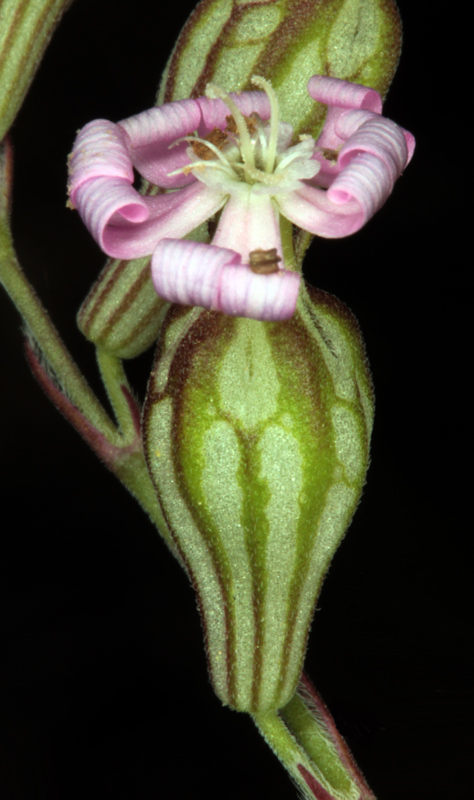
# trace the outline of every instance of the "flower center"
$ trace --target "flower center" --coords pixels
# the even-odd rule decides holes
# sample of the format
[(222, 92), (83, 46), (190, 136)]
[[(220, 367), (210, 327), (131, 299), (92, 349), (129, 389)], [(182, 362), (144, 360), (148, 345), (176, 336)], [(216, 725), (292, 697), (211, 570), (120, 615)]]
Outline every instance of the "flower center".
[[(257, 176), (263, 178), (274, 170), (277, 147), (279, 123), (279, 110), (278, 99), (270, 83), (261, 76), (253, 76), (252, 83), (265, 91), (270, 101), (270, 124), (268, 134), (266, 135), (260, 118), (256, 114), (251, 117), (244, 117), (235, 103), (227, 93), (212, 83), (207, 86), (206, 95), (213, 99), (221, 98), (230, 110), (235, 126), (235, 138), (240, 150), (245, 178), (249, 183), (254, 183)], [(251, 119), (258, 124), (249, 125)]]
[(265, 123), (255, 111), (249, 116), (244, 116), (231, 96), (215, 84), (207, 84), (206, 97), (223, 100), (230, 112), (225, 129), (214, 128), (205, 138), (192, 135), (183, 138), (191, 144), (188, 153), (191, 163), (172, 174), (193, 172), (197, 179), (209, 185), (219, 185), (231, 194), (238, 189), (236, 184), (243, 183), (257, 191), (273, 194), (295, 190), (301, 180), (313, 177), (319, 171), (319, 163), (312, 158), (315, 144), (310, 136), (300, 137), (300, 143), (289, 147), (294, 130), (290, 125), (280, 122), (278, 98), (269, 81), (259, 76), (253, 76), (252, 82), (267, 93), (270, 105), (270, 119)]

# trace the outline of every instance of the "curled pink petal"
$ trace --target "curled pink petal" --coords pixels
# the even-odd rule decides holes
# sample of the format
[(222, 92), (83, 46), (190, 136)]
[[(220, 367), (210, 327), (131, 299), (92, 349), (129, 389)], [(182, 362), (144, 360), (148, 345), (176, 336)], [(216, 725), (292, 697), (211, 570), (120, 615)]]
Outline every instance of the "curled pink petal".
[(292, 317), (296, 308), (301, 278), (299, 274), (286, 270), (282, 270), (266, 275), (253, 273), (251, 269), (246, 266), (234, 266), (230, 265), (223, 270), (221, 282), (221, 290), (219, 307), (222, 312), (229, 315), (251, 318), (263, 321), (282, 321)]
[(382, 100), (378, 92), (371, 88), (336, 78), (320, 75), (315, 75), (308, 81), (307, 89), (311, 97), (315, 100), (331, 107), (336, 107), (344, 109), (365, 109), (380, 114), (382, 110)]
[(270, 321), (277, 321), (290, 318), (295, 311), (301, 277), (296, 273), (283, 270), (268, 275), (256, 274), (246, 265), (242, 265), (240, 254), (232, 250), (196, 242), (165, 239), (160, 241), (152, 257), (152, 277), (155, 289), (160, 296), (168, 301), (188, 305), (198, 305), (210, 310), (219, 310), (226, 314)]
[(161, 238), (184, 236), (219, 210), (225, 201), (225, 195), (209, 191), (207, 187), (197, 182), (177, 192), (171, 192), (152, 197), (142, 196), (128, 184), (118, 179), (99, 178), (87, 182), (78, 189), (76, 195), (77, 208), (85, 224), (103, 251), (113, 258), (130, 259), (151, 254)]
[(129, 118), (122, 120), (118, 123), (127, 133), (130, 138), (131, 148), (136, 149), (154, 144), (158, 138), (164, 143), (169, 143), (197, 128), (201, 119), (200, 107), (196, 100), (189, 99), (168, 103), (160, 107), (154, 107)]
[(342, 238), (355, 232), (363, 226), (365, 219), (363, 210), (359, 204), (354, 201), (345, 203), (344, 205), (331, 202), (326, 191), (307, 185), (289, 195), (280, 195), (276, 199), (281, 212), (286, 218), (302, 229), (325, 238)]
[(407, 150), (403, 133), (395, 124), (381, 118), (365, 123), (347, 143), (338, 160), (339, 171), (326, 192), (318, 188), (307, 185), (292, 195), (278, 197), (277, 201), (282, 213), (295, 224), (312, 233), (328, 238), (338, 238), (350, 235), (358, 230), (371, 218), (387, 199), (407, 161)]
[[(326, 76), (316, 75), (310, 79), (307, 86), (309, 94), (316, 100), (328, 106), (324, 127), (317, 141), (318, 147), (337, 151), (344, 141), (337, 133), (337, 123), (342, 114), (348, 109), (357, 109), (379, 114), (382, 110), (382, 101), (379, 93), (373, 89), (336, 78), (331, 78)], [(320, 185), (329, 185), (333, 171), (330, 167), (327, 181), (323, 184), (325, 171), (323, 167), (319, 181)]]
[(152, 276), (154, 287), (159, 296), (169, 301), (186, 305), (197, 305), (209, 309), (218, 309), (222, 273), (225, 266), (240, 262), (240, 256), (231, 250), (195, 242), (165, 239), (159, 243), (152, 256)]
[(323, 165), (312, 183), (321, 187), (329, 187), (341, 170), (345, 168), (353, 157), (360, 152), (370, 152), (385, 161), (391, 167), (395, 181), (412, 158), (415, 145), (414, 136), (390, 120), (372, 112), (361, 110), (350, 110), (342, 113), (335, 122), (335, 132), (342, 143), (338, 153), (336, 162), (329, 162), (324, 158), (324, 154), (316, 150), (314, 157)]
[[(396, 181), (407, 164), (408, 154), (405, 137), (402, 130), (394, 123), (382, 117), (374, 117), (361, 125), (347, 140), (339, 152), (338, 163), (341, 172), (348, 166), (354, 157), (362, 153), (367, 153), (384, 163), (391, 177), (392, 183)], [(344, 127), (345, 119), (341, 118), (338, 126), (345, 134)], [(349, 116), (355, 112), (348, 112)]]
[(328, 199), (337, 206), (342, 207), (346, 204), (352, 205), (355, 201), (362, 212), (361, 226), (366, 223), (386, 201), (393, 188), (393, 179), (390, 170), (384, 162), (366, 153), (361, 153), (354, 158), (348, 167), (339, 174), (327, 192)]
[(130, 157), (136, 169), (148, 180), (164, 188), (173, 188), (184, 185), (194, 180), (193, 176), (176, 175), (171, 177), (169, 173), (190, 163), (185, 152), (188, 145), (184, 142), (174, 148), (169, 146), (178, 139), (191, 133), (199, 127), (202, 117), (200, 106), (196, 100), (183, 100), (166, 104), (161, 107), (156, 107), (124, 120), (117, 124), (127, 133), (130, 150)]
[[(337, 104), (329, 109), (324, 129), (318, 140), (314, 158), (320, 161), (322, 167), (312, 183), (319, 187), (328, 187), (327, 200), (340, 210), (358, 207), (358, 213), (345, 216), (338, 235), (348, 235), (366, 223), (388, 198), (396, 181), (409, 161), (414, 151), (414, 137), (407, 131), (379, 114), (378, 94), (366, 88), (316, 76), (310, 82), (312, 95), (323, 101)], [(325, 232), (319, 228), (321, 205), (317, 194), (306, 195), (305, 199), (314, 204), (318, 211), (312, 222), (309, 210), (300, 200), (294, 203), (293, 221), (306, 219), (306, 229), (323, 236), (332, 235), (326, 225)], [(333, 150), (333, 154), (326, 152), (325, 147)], [(351, 102), (353, 107), (347, 110)]]
[(352, 109), (344, 111), (339, 115), (335, 124), (335, 132), (341, 140), (346, 141), (357, 133), (361, 126), (372, 120), (386, 120), (381, 115), (364, 109)]
[(409, 164), (413, 156), (416, 144), (415, 136), (409, 131), (399, 126), (400, 130), (402, 131), (405, 138), (407, 149), (408, 154), (407, 159), (406, 166)]
[(77, 188), (74, 195), (76, 206), (84, 223), (101, 248), (109, 255), (113, 254), (107, 246), (104, 234), (111, 218), (117, 215), (121, 216), (124, 223), (128, 220), (137, 224), (149, 218), (145, 200), (129, 183), (120, 178), (101, 177), (86, 181)]
[(69, 191), (71, 202), (76, 205), (75, 195), (78, 188), (89, 179), (108, 177), (123, 179), (129, 183), (133, 183), (134, 177), (133, 169), (123, 131), (115, 124), (106, 120), (95, 120), (88, 124), (81, 130), (76, 138), (69, 161)]
[(341, 170), (329, 188), (327, 194), (330, 201), (338, 205), (356, 201), (362, 210), (365, 224), (384, 203), (392, 191), (395, 183), (408, 162), (408, 150), (405, 132), (392, 121), (376, 115), (366, 120), (350, 135), (360, 118), (360, 112), (350, 110), (338, 120), (337, 129), (343, 137), (350, 136), (341, 149), (338, 160), (338, 164)]

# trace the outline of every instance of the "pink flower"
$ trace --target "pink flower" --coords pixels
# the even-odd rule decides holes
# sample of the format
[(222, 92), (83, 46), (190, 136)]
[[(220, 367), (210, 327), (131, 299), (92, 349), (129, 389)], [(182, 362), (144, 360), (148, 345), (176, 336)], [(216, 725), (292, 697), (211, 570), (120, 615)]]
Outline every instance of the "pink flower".
[[(279, 120), (278, 98), (268, 81), (254, 77), (254, 83), (265, 91), (228, 94), (210, 84), (205, 97), (179, 101), (156, 107), (116, 124), (100, 119), (86, 125), (76, 139), (70, 159), (69, 198), (103, 251), (114, 258), (131, 259), (152, 254), (152, 276), (157, 293), (167, 300), (265, 320), (280, 320), (293, 316), (301, 277), (284, 259), (279, 222), (280, 215), (313, 234), (331, 238), (345, 237), (360, 229), (384, 203), (414, 152), (414, 136), (381, 115), (382, 100), (375, 90), (333, 78), (314, 76), (307, 85), (310, 96), (328, 106), (327, 121), (317, 142), (305, 135), (294, 145), (292, 126)], [(181, 239), (221, 211), (211, 245)], [(161, 192), (154, 196), (140, 195), (133, 186), (134, 168)]]

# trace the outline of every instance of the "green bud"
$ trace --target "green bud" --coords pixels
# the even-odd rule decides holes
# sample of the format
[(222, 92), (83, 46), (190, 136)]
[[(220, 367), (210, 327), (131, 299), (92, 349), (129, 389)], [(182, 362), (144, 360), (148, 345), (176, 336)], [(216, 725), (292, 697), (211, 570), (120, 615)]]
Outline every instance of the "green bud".
[(146, 350), (156, 341), (163, 314), (170, 305), (156, 295), (151, 280), (150, 264), (151, 256), (130, 261), (118, 260), (110, 260), (91, 289), (78, 314), (78, 325), (85, 336), (97, 346), (120, 358), (133, 358)]
[(315, 74), (328, 75), (375, 88), (384, 98), (397, 67), (401, 48), (401, 22), (394, 0), (272, 0), (264, 4), (246, 0), (202, 0), (182, 30), (164, 73), (158, 97), (159, 103), (202, 95), (209, 80), (229, 91), (254, 90), (251, 79), (254, 74), (270, 79), (279, 97), (281, 119), (292, 124), (296, 134), (306, 132), (317, 137), (324, 121), (325, 108), (313, 101), (306, 91), (307, 80)]
[(163, 324), (154, 369), (150, 380), (144, 415), (144, 445), (147, 462), (167, 524), (198, 594), (213, 687), (223, 703), (243, 711), (255, 713), (283, 707), (292, 696), (301, 672), (309, 627), (324, 575), (356, 508), (363, 486), (368, 463), (373, 411), (373, 395), (363, 342), (354, 316), (336, 298), (316, 289), (301, 290), (297, 313), (287, 322), (267, 323), (195, 309), (171, 306)]
[(19, 110), (51, 37), (64, 12), (70, 5), (73, 0), (1, 0), (0, 5), (0, 142), (12, 124)]

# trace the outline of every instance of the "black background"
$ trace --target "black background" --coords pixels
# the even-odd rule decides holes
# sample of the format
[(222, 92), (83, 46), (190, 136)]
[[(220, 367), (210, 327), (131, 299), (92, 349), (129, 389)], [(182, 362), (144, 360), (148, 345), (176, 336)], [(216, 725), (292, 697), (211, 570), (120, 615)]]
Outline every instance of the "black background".
[[(462, 800), (469, 797), (472, 738), (471, 673), (471, 517), (466, 514), (471, 493), (467, 461), (471, 449), (468, 330), (471, 315), (465, 230), (460, 222), (466, 128), (451, 92), (452, 75), (440, 70), (440, 42), (449, 42), (449, 21), (426, 14), (426, 4), (402, 0), (405, 50), (383, 113), (416, 133), (417, 155), (381, 212), (358, 234), (344, 241), (315, 241), (306, 264), (308, 280), (343, 299), (357, 315), (364, 333), (376, 387), (377, 405), (371, 465), (365, 494), (344, 544), (336, 556), (319, 601), (307, 657), (307, 671), (323, 695), (379, 800)], [(196, 603), (187, 581), (141, 510), (51, 406), (30, 375), (23, 356), (19, 317), (4, 295), (0, 299), (1, 551), (2, 648), (0, 710), (2, 722), (0, 788), (1, 800), (77, 800), (96, 793), (104, 800), (205, 797), (294, 800), (297, 792), (247, 717), (222, 708), (209, 686)], [(20, 260), (75, 356), (100, 393), (93, 353), (75, 326), (75, 313), (104, 260), (76, 215), (65, 209), (66, 157), (78, 128), (95, 117), (120, 119), (152, 106), (158, 79), (173, 43), (193, 4), (180, 1), (171, 20), (161, 2), (78, 0), (62, 21), (13, 130), (17, 158), (13, 224)], [(131, 379), (143, 393), (151, 355), (130, 366)]]

